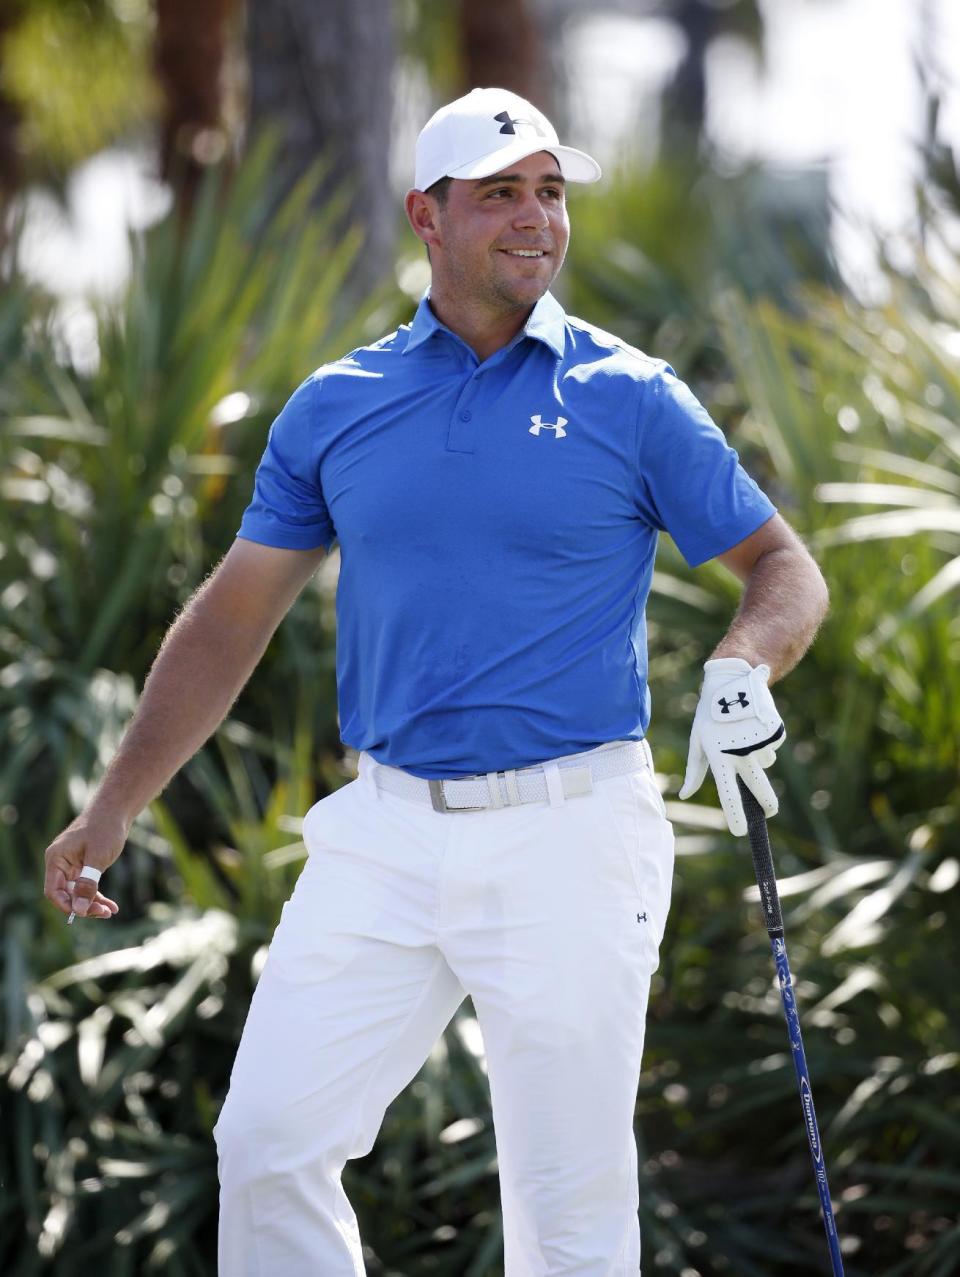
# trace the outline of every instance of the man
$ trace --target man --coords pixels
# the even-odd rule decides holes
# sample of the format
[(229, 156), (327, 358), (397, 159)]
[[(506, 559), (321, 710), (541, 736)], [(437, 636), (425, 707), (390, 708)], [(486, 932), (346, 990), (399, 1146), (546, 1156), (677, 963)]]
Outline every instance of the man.
[(303, 824), (309, 859), (281, 919), (252, 1004), (216, 1135), (222, 1188), (220, 1261), (222, 1277), (354, 1277), (364, 1271), (356, 1219), (340, 1183), (344, 1162), (371, 1149), (387, 1105), (413, 1077), (467, 992), (483, 1033), (496, 1129), (507, 1277), (618, 1277), (639, 1272), (638, 1186), (633, 1121), (648, 992), (668, 909), (673, 847), (645, 738), (648, 721), (644, 612), (659, 529), (670, 532), (691, 565), (716, 557), (747, 583), (740, 611), (707, 665), (683, 795), (694, 792), (712, 765), (731, 829), (745, 831), (735, 777), (740, 773), (771, 815), (777, 802), (765, 772), (785, 734), (766, 684), (800, 658), (826, 609), (826, 590), (815, 565), (673, 370), (563, 312), (548, 290), (568, 247), (564, 182), (597, 180), (595, 161), (559, 143), (551, 125), (532, 105), (500, 89), (482, 89), (439, 110), (420, 134), (407, 218), (431, 257), (432, 283), (411, 324), (309, 376), (274, 423), (237, 541), (167, 634), (130, 730), (89, 808), (48, 850), (47, 894), (62, 911), (104, 918), (117, 909), (93, 879), (117, 858), (134, 817), (213, 731), (259, 660), (275, 628), (334, 540), (339, 540), (338, 673), (341, 737), (360, 752), (359, 778), (311, 808)]

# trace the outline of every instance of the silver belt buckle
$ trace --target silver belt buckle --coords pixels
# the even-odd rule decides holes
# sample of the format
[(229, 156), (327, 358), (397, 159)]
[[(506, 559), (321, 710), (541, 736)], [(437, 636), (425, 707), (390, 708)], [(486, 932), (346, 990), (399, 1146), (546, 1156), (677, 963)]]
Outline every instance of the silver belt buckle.
[(443, 790), (443, 784), (441, 780), (434, 779), (428, 781), (428, 785), (432, 806), (435, 811), (443, 813), (451, 811), (447, 804)]
[(455, 814), (461, 812), (485, 810), (490, 804), (455, 807), (448, 806), (443, 789), (443, 780), (435, 779), (427, 782), (433, 809), (438, 812)]

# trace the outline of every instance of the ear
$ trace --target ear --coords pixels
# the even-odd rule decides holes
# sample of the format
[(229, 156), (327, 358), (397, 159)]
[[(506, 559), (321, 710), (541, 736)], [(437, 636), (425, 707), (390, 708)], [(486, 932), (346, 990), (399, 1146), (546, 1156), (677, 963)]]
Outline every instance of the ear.
[(441, 241), (438, 221), (439, 207), (434, 197), (417, 190), (409, 190), (405, 198), (405, 211), (409, 222), (415, 234), (427, 245), (439, 245)]

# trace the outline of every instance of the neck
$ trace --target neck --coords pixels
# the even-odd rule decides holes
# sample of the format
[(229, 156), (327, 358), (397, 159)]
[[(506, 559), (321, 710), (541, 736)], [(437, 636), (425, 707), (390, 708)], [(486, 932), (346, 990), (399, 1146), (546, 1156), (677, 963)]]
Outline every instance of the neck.
[(524, 326), (532, 312), (532, 306), (499, 313), (491, 313), (475, 306), (459, 304), (450, 296), (432, 285), (429, 301), (432, 311), (439, 320), (473, 349), (481, 363), (508, 344)]

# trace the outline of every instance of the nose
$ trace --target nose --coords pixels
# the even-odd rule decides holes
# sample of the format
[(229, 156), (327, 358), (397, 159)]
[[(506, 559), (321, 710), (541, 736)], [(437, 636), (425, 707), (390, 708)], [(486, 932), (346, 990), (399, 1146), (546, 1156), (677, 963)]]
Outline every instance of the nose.
[(545, 209), (535, 191), (531, 189), (524, 193), (514, 206), (514, 226), (518, 229), (533, 229), (542, 230), (549, 226), (549, 220)]

